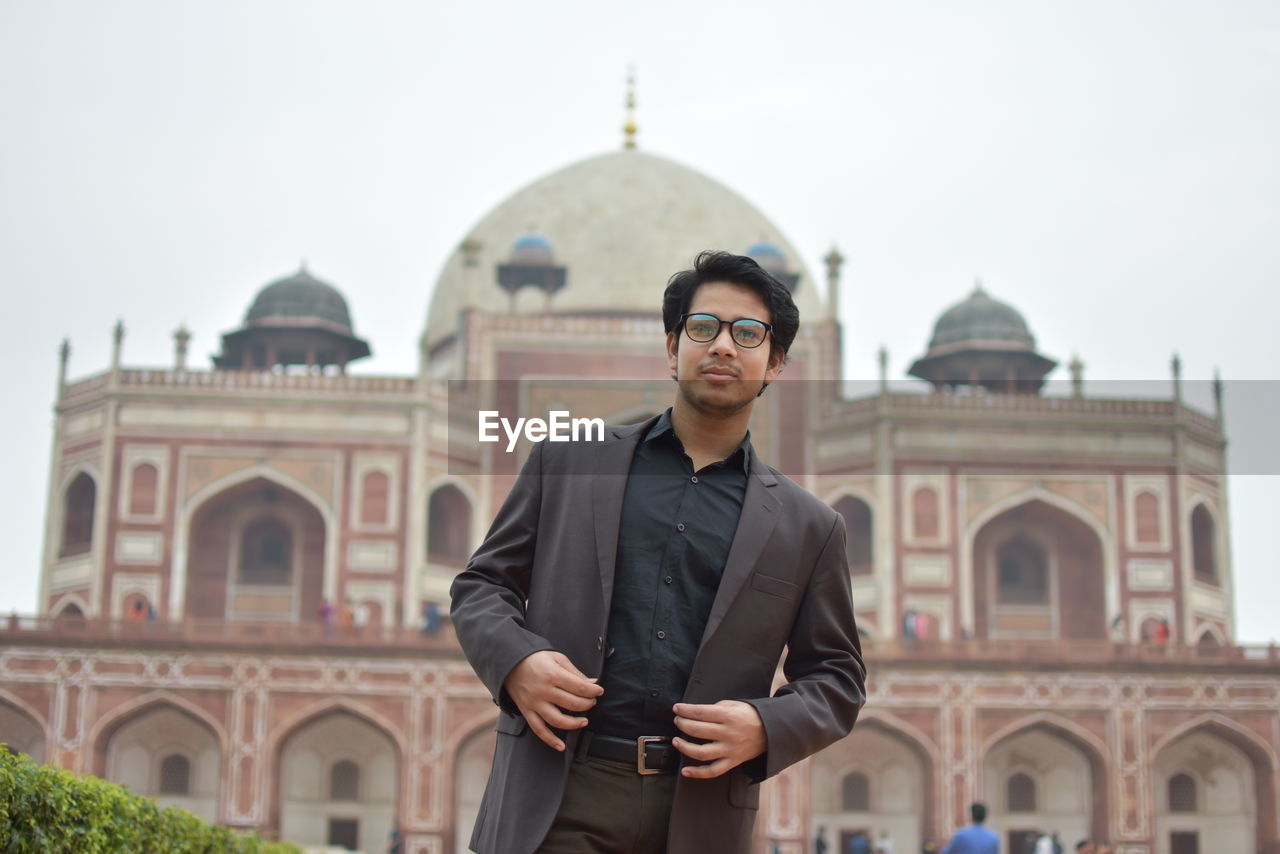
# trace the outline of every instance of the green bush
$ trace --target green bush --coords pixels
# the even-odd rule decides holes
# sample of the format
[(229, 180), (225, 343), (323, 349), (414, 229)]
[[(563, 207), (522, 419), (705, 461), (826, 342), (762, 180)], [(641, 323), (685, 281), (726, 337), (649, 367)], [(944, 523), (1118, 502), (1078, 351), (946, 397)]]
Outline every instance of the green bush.
[(94, 777), (79, 775), (51, 766), (37, 764), (25, 755), (12, 753), (0, 743), (0, 850), (17, 854), (115, 854), (224, 854), (301, 854), (300, 849), (288, 843), (267, 842), (255, 835), (241, 835), (228, 828), (213, 826), (183, 809), (159, 807), (153, 800), (131, 794), (124, 787)]

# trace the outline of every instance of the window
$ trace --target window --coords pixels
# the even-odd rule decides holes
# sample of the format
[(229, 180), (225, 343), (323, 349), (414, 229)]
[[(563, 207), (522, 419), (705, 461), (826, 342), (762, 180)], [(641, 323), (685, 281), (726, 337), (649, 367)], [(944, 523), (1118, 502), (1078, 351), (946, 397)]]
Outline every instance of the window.
[(1157, 543), (1160, 539), (1159, 508), (1158, 498), (1153, 493), (1144, 491), (1138, 494), (1134, 501), (1134, 523), (1136, 539), (1138, 543)]
[(254, 522), (245, 528), (242, 534), (241, 545), (240, 581), (245, 584), (258, 585), (288, 585), (291, 576), (293, 545), (292, 532), (280, 521), (272, 516)]
[(866, 775), (859, 772), (851, 772), (844, 777), (842, 783), (842, 810), (846, 812), (870, 812), (870, 799), (869, 780)]
[(156, 514), (157, 502), (158, 469), (151, 463), (142, 463), (135, 466), (132, 471), (130, 481), (130, 488), (129, 511), (131, 515), (140, 516), (150, 516)]
[(1016, 537), (1000, 546), (997, 552), (997, 600), (1000, 604), (1023, 605), (1049, 605), (1048, 567), (1043, 551), (1034, 543), (1024, 537)]
[(1176, 831), (1170, 833), (1170, 854), (1199, 854), (1200, 848), (1198, 841), (1198, 831)]
[(835, 503), (834, 508), (844, 517), (847, 535), (846, 550), (849, 570), (852, 575), (871, 575), (873, 568), (872, 515), (870, 507), (863, 500), (850, 496), (844, 496)]
[(1195, 781), (1189, 774), (1179, 773), (1170, 778), (1168, 784), (1168, 793), (1169, 811), (1177, 813), (1193, 813), (1197, 811), (1197, 787)]
[(428, 513), (428, 561), (461, 569), (470, 557), (471, 506), (467, 499), (455, 485), (444, 485), (434, 491), (430, 497)]
[(359, 766), (349, 760), (342, 760), (333, 764), (330, 771), (330, 799), (334, 801), (355, 801), (359, 799), (359, 779), (360, 773)]
[(1011, 813), (1027, 813), (1036, 811), (1037, 794), (1035, 781), (1028, 775), (1024, 773), (1018, 773), (1011, 776), (1007, 782), (1007, 810)]
[(1197, 505), (1191, 516), (1192, 547), (1194, 570), (1197, 580), (1217, 584), (1218, 574), (1216, 563), (1216, 525), (1211, 515), (1204, 505)]
[(916, 538), (925, 539), (938, 539), (940, 530), (939, 521), (938, 494), (934, 489), (927, 487), (922, 487), (915, 490), (912, 496), (912, 505), (914, 532)]
[(171, 754), (163, 759), (160, 766), (160, 775), (159, 790), (161, 794), (186, 796), (190, 794), (190, 761), (185, 757), (178, 754)]
[(66, 556), (84, 553), (90, 550), (92, 544), (96, 495), (96, 485), (88, 473), (80, 472), (67, 488), (64, 499), (64, 511), (62, 545), (59, 555)]
[(389, 521), (389, 505), (390, 483), (388, 475), (381, 471), (371, 471), (364, 476), (363, 481), (361, 500), (361, 519), (364, 524), (373, 525), (386, 525)]

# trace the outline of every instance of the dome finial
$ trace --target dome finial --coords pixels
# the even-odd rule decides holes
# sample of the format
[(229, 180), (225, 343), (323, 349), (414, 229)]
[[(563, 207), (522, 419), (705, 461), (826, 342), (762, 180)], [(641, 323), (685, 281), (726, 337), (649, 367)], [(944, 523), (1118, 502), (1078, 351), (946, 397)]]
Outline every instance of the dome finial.
[(624, 124), (624, 149), (636, 149), (636, 137), (638, 129), (635, 117), (635, 108), (636, 104), (635, 89), (636, 76), (634, 66), (631, 66), (628, 71), (626, 101), (626, 120)]
[(982, 279), (979, 277), (975, 277), (974, 294), (985, 294)]

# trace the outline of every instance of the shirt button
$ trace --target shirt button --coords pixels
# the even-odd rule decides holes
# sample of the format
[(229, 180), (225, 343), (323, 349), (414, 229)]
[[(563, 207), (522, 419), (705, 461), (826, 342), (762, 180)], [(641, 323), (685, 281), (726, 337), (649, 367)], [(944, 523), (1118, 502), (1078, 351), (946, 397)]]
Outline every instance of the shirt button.
[(659, 691), (655, 689), (649, 691), (649, 693), (650, 697), (654, 697), (655, 698), (659, 696)]
[(657, 634), (658, 639), (665, 639), (666, 635), (665, 631), (658, 631)]
[(686, 525), (683, 523), (678, 523), (677, 528), (678, 531), (682, 532), (686, 530)]
[(673, 577), (669, 575), (664, 577), (664, 582), (669, 585), (669, 584), (673, 583)]
[(691, 481), (694, 485), (698, 483), (698, 478), (696, 475), (691, 477)]

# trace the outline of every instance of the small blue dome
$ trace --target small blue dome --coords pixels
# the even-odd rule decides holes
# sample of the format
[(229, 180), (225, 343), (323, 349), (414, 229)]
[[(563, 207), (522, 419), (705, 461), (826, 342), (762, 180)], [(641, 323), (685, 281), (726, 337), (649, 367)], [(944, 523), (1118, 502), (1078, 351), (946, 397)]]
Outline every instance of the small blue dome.
[(787, 265), (786, 256), (775, 244), (762, 241), (754, 244), (747, 248), (745, 254), (753, 259), (766, 271), (774, 275), (785, 274)]
[(531, 232), (519, 238), (513, 246), (511, 254), (511, 262), (521, 264), (553, 264), (554, 260), (551, 243), (547, 238), (539, 234)]

